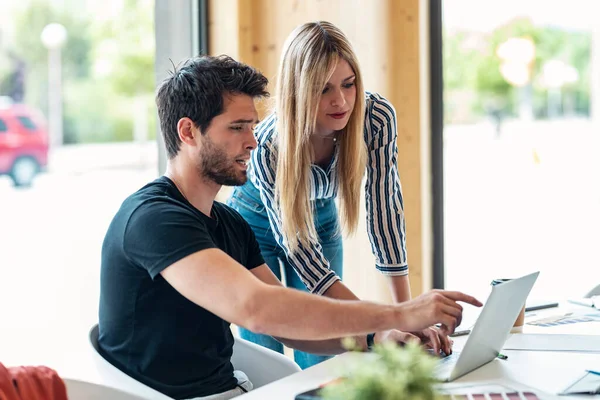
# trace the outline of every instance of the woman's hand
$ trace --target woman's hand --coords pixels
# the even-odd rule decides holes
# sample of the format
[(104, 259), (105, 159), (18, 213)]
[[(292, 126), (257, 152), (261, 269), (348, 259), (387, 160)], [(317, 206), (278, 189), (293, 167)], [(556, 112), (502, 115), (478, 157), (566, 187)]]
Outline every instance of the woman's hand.
[(390, 330), (377, 332), (374, 337), (374, 343), (381, 343), (391, 341), (401, 345), (411, 342), (417, 343), (423, 346), (423, 347), (433, 349), (435, 354), (439, 354), (441, 349), (447, 355), (451, 354), (453, 341), (440, 329), (434, 326), (433, 326), (418, 332), (405, 332), (397, 330)]

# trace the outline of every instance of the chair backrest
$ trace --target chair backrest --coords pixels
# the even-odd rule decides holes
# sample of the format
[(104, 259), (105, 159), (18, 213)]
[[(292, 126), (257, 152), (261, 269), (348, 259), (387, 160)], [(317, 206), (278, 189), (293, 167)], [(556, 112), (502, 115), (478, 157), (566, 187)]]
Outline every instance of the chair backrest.
[(292, 360), (284, 355), (240, 338), (236, 336), (233, 351), (232, 362), (234, 369), (243, 371), (248, 376), (255, 389), (300, 371), (302, 369)]
[(171, 398), (161, 393), (138, 381), (125, 373), (105, 359), (99, 349), (99, 328), (97, 323), (91, 329), (89, 333), (89, 341), (95, 352), (95, 358), (96, 368), (101, 376), (103, 385), (140, 396), (142, 398), (156, 400), (167, 400)]
[(91, 329), (89, 333), (90, 342), (93, 348), (100, 354), (98, 339), (99, 339), (99, 328), (98, 324), (95, 324)]
[(64, 381), (66, 387), (69, 400), (104, 400), (108, 399), (115, 400), (143, 400), (144, 398), (109, 387), (92, 383), (66, 378)]
[[(232, 361), (234, 369), (242, 371), (247, 375), (255, 388), (260, 387), (302, 370), (296, 363), (286, 356), (240, 338), (236, 337), (233, 350)], [(137, 389), (144, 388), (153, 390), (127, 375), (102, 357), (98, 345), (99, 329), (97, 323), (91, 329), (89, 335), (91, 344), (108, 368), (112, 369), (111, 374), (111, 379), (117, 379), (121, 384), (113, 386), (117, 388), (123, 388), (123, 382), (127, 389), (133, 388), (138, 385)], [(152, 399), (156, 398), (167, 399), (169, 398), (161, 394), (162, 397), (147, 397)], [(126, 390), (133, 393), (139, 393), (139, 391)]]

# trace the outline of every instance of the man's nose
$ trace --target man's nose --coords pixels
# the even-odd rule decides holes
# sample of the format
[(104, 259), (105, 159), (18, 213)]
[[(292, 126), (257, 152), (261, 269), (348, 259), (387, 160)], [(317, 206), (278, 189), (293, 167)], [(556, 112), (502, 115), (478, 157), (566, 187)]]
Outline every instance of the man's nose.
[(256, 148), (257, 146), (257, 142), (255, 134), (253, 129), (250, 129), (247, 141), (246, 146), (247, 149), (252, 150)]

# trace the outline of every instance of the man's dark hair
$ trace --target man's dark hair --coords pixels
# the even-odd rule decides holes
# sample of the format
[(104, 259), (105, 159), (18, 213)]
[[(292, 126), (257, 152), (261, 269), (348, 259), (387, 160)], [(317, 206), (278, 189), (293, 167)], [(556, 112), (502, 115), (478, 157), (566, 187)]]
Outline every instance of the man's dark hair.
[(161, 83), (157, 91), (156, 100), (161, 129), (169, 159), (174, 158), (177, 154), (181, 143), (177, 130), (177, 124), (180, 119), (186, 117), (190, 118), (203, 134), (211, 123), (212, 119), (223, 112), (224, 96), (231, 94), (243, 94), (253, 97), (265, 97), (269, 95), (266, 89), (268, 82), (267, 78), (255, 69), (224, 55), (219, 56), (202, 56), (191, 58), (175, 69), (172, 74)]

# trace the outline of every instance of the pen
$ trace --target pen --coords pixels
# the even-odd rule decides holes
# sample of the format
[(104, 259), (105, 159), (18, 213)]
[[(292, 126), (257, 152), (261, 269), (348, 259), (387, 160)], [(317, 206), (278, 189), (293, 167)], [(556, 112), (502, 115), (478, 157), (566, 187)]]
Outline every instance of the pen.
[(594, 307), (594, 303), (593, 299), (589, 298), (584, 298), (582, 299), (569, 299), (568, 301), (571, 303), (588, 307)]
[(598, 375), (600, 376), (600, 372), (599, 371), (587, 370), (586, 371), (586, 372), (591, 374)]
[(471, 332), (470, 329), (464, 329), (466, 330), (456, 331), (450, 335), (448, 336), (455, 337), (460, 336), (467, 335)]

